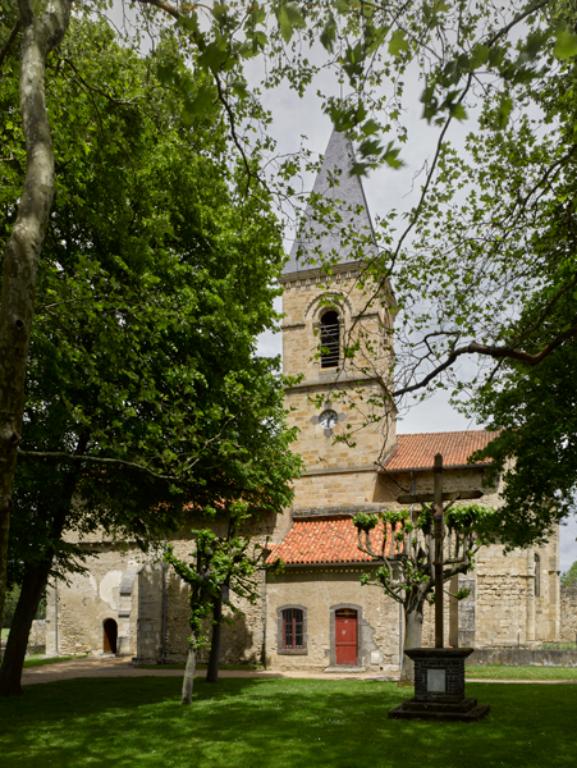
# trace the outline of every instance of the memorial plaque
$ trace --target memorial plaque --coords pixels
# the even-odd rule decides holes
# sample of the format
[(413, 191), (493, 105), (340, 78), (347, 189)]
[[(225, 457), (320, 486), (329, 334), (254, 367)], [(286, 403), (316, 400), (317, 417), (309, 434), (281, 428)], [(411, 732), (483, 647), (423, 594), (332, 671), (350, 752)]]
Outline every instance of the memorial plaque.
[(446, 670), (442, 669), (427, 669), (427, 691), (430, 693), (446, 693)]

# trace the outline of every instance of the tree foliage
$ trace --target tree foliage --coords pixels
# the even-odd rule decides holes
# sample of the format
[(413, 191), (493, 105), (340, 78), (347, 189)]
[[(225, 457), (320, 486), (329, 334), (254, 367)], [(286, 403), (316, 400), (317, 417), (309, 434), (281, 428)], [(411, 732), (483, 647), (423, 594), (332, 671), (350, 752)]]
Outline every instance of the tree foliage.
[[(434, 508), (430, 505), (422, 505), (421, 509), (391, 510), (378, 513), (358, 513), (353, 519), (358, 532), (358, 545), (360, 550), (371, 557), (375, 567), (362, 576), (362, 584), (377, 583), (386, 595), (403, 606), (405, 624), (404, 649), (422, 646), (421, 640), (424, 605), (434, 599), (434, 592), (459, 573), (466, 573), (473, 568), (475, 555), (480, 547), (494, 539), (495, 520), (498, 516), (494, 509), (479, 504), (447, 505), (444, 516), (443, 543), (443, 565), (442, 584), (437, 584), (435, 569), (436, 556), (434, 522)], [(411, 665), (406, 663), (403, 669), (403, 679), (409, 680), (413, 677)], [(466, 596), (456, 593), (457, 599)]]
[[(182, 508), (193, 497), (196, 507), (215, 510), (242, 499), (250, 514), (278, 511), (290, 498), (289, 482), (298, 464), (288, 450), (292, 435), (283, 424), (282, 385), (275, 360), (255, 357), (256, 336), (274, 322), (274, 280), (283, 261), (278, 228), (265, 195), (243, 195), (245, 170), (230, 162), (220, 114), (190, 124), (181, 90), (168, 88), (158, 73), (167, 69), (187, 71), (173, 40), (167, 39), (145, 61), (116, 44), (107, 24), (79, 23), (51, 64), (48, 96), (55, 128), (54, 149), (59, 182), (39, 268), (38, 303), (30, 350), (28, 385), (12, 531), (13, 578), (24, 581), (35, 571), (38, 584), (27, 596), (36, 594), (50, 573), (77, 566), (82, 549), (61, 538), (65, 529), (81, 536), (97, 529), (141, 543), (175, 530), (183, 518)], [(8, 119), (3, 129), (17, 156), (18, 137)], [(13, 190), (6, 189), (3, 208), (9, 217)], [(6, 80), (3, 96), (8, 106), (14, 89)]]
[[(486, 452), (507, 478), (500, 536), (510, 544), (524, 544), (547, 535), (550, 526), (568, 512), (577, 480), (574, 386), (577, 334), (575, 236), (575, 131), (577, 44), (577, 17), (574, 3), (563, 0), (523, 0), (506, 5), (455, 0), (435, 3), (327, 2), (307, 16), (307, 35), (318, 34), (327, 54), (322, 66), (334, 67), (348, 92), (347, 98), (326, 96), (323, 106), (336, 127), (357, 141), (359, 174), (381, 165), (396, 169), (410, 156), (416, 135), (427, 125), (432, 142), (431, 154), (417, 179), (415, 202), (408, 210), (391, 211), (380, 221), (380, 254), (369, 254), (362, 275), (378, 286), (366, 303), (377, 302), (389, 278), (393, 281), (396, 305), (396, 370), (381, 370), (382, 408), (415, 392), (425, 396), (439, 386), (451, 389), (457, 406), (485, 421), (501, 435)], [(407, 123), (413, 82), (419, 81), (423, 124)], [(470, 375), (457, 363), (467, 357), (475, 358), (475, 372)]]
[[(219, 526), (221, 530), (206, 528), (193, 530), (191, 536), (194, 549), (188, 562), (175, 555), (173, 548), (169, 547), (165, 554), (166, 561), (171, 564), (178, 576), (190, 587), (189, 598), (189, 619), (190, 635), (188, 639), (188, 651), (182, 689), (182, 704), (191, 704), (197, 653), (207, 645), (209, 636), (214, 640), (218, 635), (222, 618), (221, 609), (223, 602), (235, 610), (231, 595), (253, 602), (257, 596), (255, 577), (258, 568), (262, 566), (266, 549), (245, 535), (251, 520), (249, 506), (243, 501), (236, 501), (227, 505), (220, 515), (226, 517), (226, 524)], [(214, 664), (218, 667), (218, 647)]]
[(567, 571), (562, 574), (561, 579), (561, 585), (565, 587), (574, 587), (577, 583), (577, 562), (576, 560)]
[[(496, 363), (471, 386), (481, 385), (478, 409), (506, 432), (512, 428), (500, 415), (499, 394), (511, 384), (521, 399), (545, 359), (563, 355), (575, 342), (577, 327), (569, 299), (574, 292), (573, 219), (575, 64), (577, 53), (574, 4), (568, 0), (517, 0), (504, 8), (498, 2), (474, 3), (469, 0), (376, 2), (323, 0), (317, 3), (283, 0), (270, 4), (239, 0), (209, 4), (172, 4), (164, 0), (136, 0), (137, 29), (163, 30), (187, 60), (167, 57), (158, 69), (153, 101), (165, 89), (178, 107), (181, 131), (224, 117), (224, 133), (240, 157), (244, 190), (267, 194), (255, 157), (273, 144), (262, 130), (269, 118), (258, 102), (262, 90), (249, 84), (246, 66), (256, 57), (266, 57), (262, 87), (273, 88), (284, 82), (302, 94), (322, 71), (333, 70), (341, 95), (326, 94), (322, 106), (337, 128), (357, 141), (359, 174), (384, 164), (393, 171), (402, 165), (415, 129), (405, 123), (407, 84), (414, 76), (420, 77), (423, 120), (437, 133), (435, 147), (420, 182), (416, 203), (405, 213), (391, 212), (381, 224), (379, 256), (369, 258), (364, 274), (380, 288), (394, 277), (398, 312), (398, 342), (407, 341), (404, 354), (399, 348), (396, 382), (391, 387), (391, 371), (382, 371), (383, 403), (429, 386), (463, 384), (450, 378), (456, 360), (471, 354)], [(54, 183), (48, 114), (44, 108), (45, 63), (66, 32), (71, 4), (65, 0), (21, 1), (17, 9), (2, 3), (0, 59), (3, 74), (21, 75), (19, 92), (12, 94), (5, 116), (5, 128), (21, 141), (6, 164), (12, 197), (5, 217), (2, 292), (0, 303), (0, 460), (0, 607), (3, 599), (7, 540), (13, 480), (24, 405), (24, 373), (34, 311), (37, 266), (48, 220)], [(545, 526), (565, 512), (562, 489), (572, 487), (572, 467), (558, 471), (557, 485), (545, 500), (534, 491), (541, 482), (540, 463), (531, 478), (538, 509), (530, 530)], [(130, 125), (130, 82), (119, 78), (114, 96), (98, 113), (106, 125), (108, 112), (128, 95), (124, 120)], [(276, 180), (290, 196), (296, 165), (292, 159), (274, 165)], [(465, 152), (451, 139), (452, 127), (469, 119), (472, 128)], [(513, 457), (522, 468), (521, 446), (509, 436), (501, 446), (500, 461)], [(160, 240), (164, 220), (160, 208), (151, 208), (142, 218)], [(163, 434), (147, 435), (149, 469), (157, 461)], [(202, 385), (178, 373), (178, 397)], [(76, 132), (69, 144), (91, 154), (91, 140)], [(108, 89), (82, 74), (94, 99)], [(172, 472), (179, 458), (178, 445), (162, 464)], [(567, 437), (559, 426), (555, 451), (562, 453)], [(132, 393), (133, 383), (118, 382), (119, 392)], [(209, 290), (203, 296), (217, 307), (217, 297)], [(228, 381), (229, 393), (247, 382)], [(124, 280), (123, 267), (115, 262), (117, 280)], [(83, 303), (95, 301), (91, 292), (78, 297)], [(235, 284), (221, 275), (223, 291)], [(86, 10), (101, 10), (104, 4), (95, 1)], [(518, 421), (516, 433), (533, 427)], [(23, 141), (19, 132), (19, 115), (23, 115)], [(212, 243), (222, 236), (215, 224)], [(161, 178), (166, 169), (157, 157)], [(95, 178), (87, 177), (85, 193)], [(195, 276), (202, 286), (202, 269)]]

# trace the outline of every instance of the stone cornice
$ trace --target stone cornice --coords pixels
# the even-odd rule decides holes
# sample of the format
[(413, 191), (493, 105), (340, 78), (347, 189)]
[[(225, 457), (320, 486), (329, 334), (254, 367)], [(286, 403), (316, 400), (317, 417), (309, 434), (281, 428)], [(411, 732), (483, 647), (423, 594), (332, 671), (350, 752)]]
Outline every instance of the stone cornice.
[(375, 376), (365, 376), (358, 374), (341, 374), (332, 374), (320, 377), (316, 379), (308, 379), (297, 383), (285, 388), (285, 392), (289, 394), (293, 392), (301, 390), (325, 388), (329, 386), (333, 388), (341, 386), (348, 386), (360, 384), (379, 384), (379, 377)]
[(329, 517), (351, 517), (360, 512), (370, 512), (375, 513), (384, 511), (388, 508), (386, 504), (372, 503), (365, 504), (343, 505), (320, 507), (294, 508), (291, 512), (292, 519), (305, 519)]
[(361, 260), (353, 262), (349, 262), (342, 264), (338, 264), (331, 266), (331, 274), (327, 274), (325, 268), (317, 267), (284, 274), (280, 277), (280, 284), (285, 285), (297, 286), (316, 285), (324, 281), (334, 283), (336, 278), (351, 277), (357, 277), (363, 263)]
[(346, 474), (351, 474), (371, 472), (377, 474), (378, 468), (376, 464), (349, 466), (345, 466), (327, 467), (305, 470), (301, 473), (301, 477), (321, 476), (325, 475)]
[(332, 562), (324, 563), (285, 563), (283, 569), (283, 573), (277, 574), (268, 574), (267, 579), (272, 575), (276, 579), (280, 578), (289, 571), (308, 572), (306, 571), (317, 572), (320, 570), (327, 572), (341, 573), (348, 572), (357, 572), (380, 566), (383, 562), (371, 561), (349, 561), (351, 562), (336, 563)]

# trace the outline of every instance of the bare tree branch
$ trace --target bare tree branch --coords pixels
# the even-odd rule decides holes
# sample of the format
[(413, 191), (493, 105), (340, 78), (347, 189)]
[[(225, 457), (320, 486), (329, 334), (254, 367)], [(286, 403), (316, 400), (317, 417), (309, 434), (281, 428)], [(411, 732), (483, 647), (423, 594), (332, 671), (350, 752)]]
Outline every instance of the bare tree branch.
[(577, 337), (577, 316), (570, 327), (556, 336), (550, 343), (546, 345), (537, 353), (532, 354), (508, 345), (487, 345), (474, 341), (461, 347), (455, 348), (447, 355), (446, 359), (415, 384), (404, 386), (392, 392), (391, 397), (397, 397), (423, 388), (440, 374), (452, 366), (460, 356), (472, 354), (490, 357), (497, 360), (514, 360), (530, 367), (536, 366), (557, 349), (565, 342)]
[(156, 472), (146, 465), (117, 458), (92, 456), (84, 454), (72, 454), (62, 451), (36, 451), (18, 450), (18, 456), (24, 459), (35, 460), (43, 460), (57, 462), (63, 462), (90, 464), (95, 464), (107, 466), (113, 466), (136, 470), (147, 474), (154, 478), (171, 482), (178, 481), (177, 477)]

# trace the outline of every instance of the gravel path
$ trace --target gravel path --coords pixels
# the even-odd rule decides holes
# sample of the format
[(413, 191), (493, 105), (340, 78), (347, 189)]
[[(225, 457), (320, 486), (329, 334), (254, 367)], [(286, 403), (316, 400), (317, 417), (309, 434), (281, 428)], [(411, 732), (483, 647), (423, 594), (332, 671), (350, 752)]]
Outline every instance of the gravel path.
[[(136, 666), (125, 658), (105, 657), (90, 657), (34, 667), (25, 668), (23, 676), (23, 685), (27, 685), (78, 678), (159, 677), (182, 677), (182, 670), (165, 668), (149, 669)], [(389, 674), (333, 672), (298, 672), (232, 671), (224, 670), (219, 673), (222, 678), (251, 678), (336, 679), (353, 679), (394, 680), (392, 669)], [(472, 682), (499, 684), (541, 684), (546, 685), (577, 684), (577, 680), (492, 680), (476, 678), (466, 680)], [(197, 672), (199, 677), (204, 675), (204, 670)]]
[[(124, 658), (105, 657), (97, 658), (76, 659), (57, 663), (25, 668), (22, 681), (25, 685), (79, 678), (158, 677), (182, 677), (183, 670), (165, 668), (149, 669), (136, 666)], [(392, 679), (392, 677), (377, 676), (373, 673), (323, 673), (248, 671), (234, 671), (222, 670), (219, 675), (224, 678), (230, 677), (237, 678), (295, 678), (318, 679)], [(196, 675), (203, 676), (205, 670), (201, 670)]]

